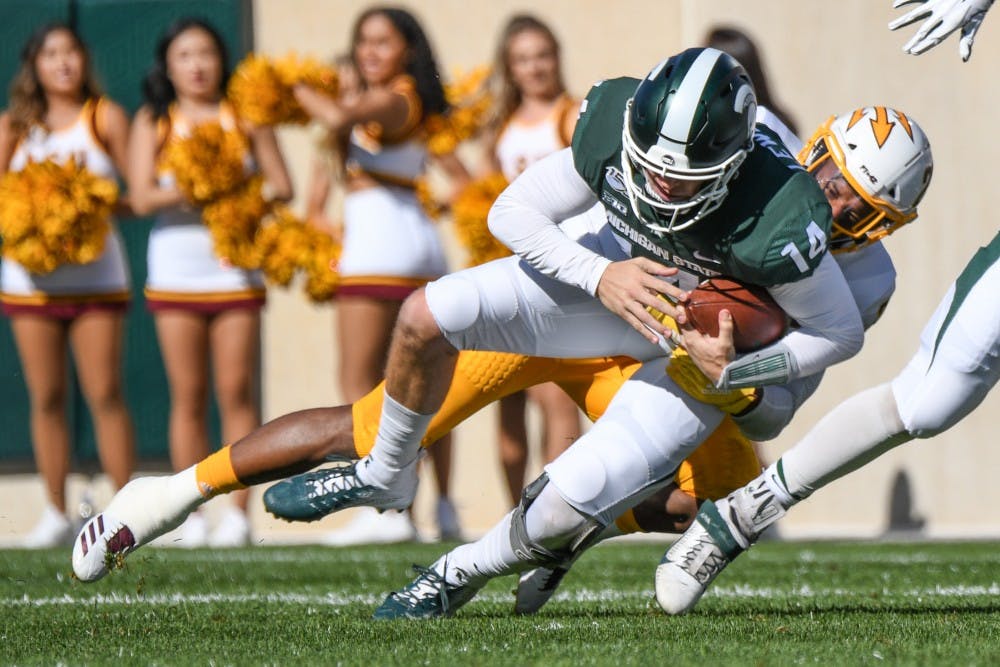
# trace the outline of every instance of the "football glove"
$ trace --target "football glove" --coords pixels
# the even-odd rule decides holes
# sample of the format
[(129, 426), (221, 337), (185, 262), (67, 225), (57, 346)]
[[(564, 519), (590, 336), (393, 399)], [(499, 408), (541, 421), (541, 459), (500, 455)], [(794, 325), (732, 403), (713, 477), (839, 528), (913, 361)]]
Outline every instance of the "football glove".
[(961, 28), (961, 36), (959, 42), (959, 53), (963, 61), (969, 61), (975, 36), (993, 0), (895, 0), (892, 7), (897, 8), (919, 1), (919, 6), (889, 23), (889, 30), (895, 30), (918, 21), (924, 21), (915, 34), (902, 48), (906, 53), (918, 55), (932, 48), (941, 42), (954, 31)]
[(683, 348), (678, 347), (673, 352), (666, 371), (673, 381), (693, 398), (707, 404), (714, 405), (724, 412), (733, 415), (744, 413), (757, 402), (757, 393), (754, 388), (736, 389), (718, 389), (705, 374), (701, 371)]

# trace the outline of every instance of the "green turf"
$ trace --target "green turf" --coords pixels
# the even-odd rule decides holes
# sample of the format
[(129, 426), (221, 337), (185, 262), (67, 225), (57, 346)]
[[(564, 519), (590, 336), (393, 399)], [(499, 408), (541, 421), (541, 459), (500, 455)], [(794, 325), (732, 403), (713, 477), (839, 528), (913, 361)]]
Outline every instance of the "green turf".
[(385, 664), (626, 665), (919, 664), (1000, 665), (1000, 545), (993, 543), (945, 544), (823, 544), (765, 543), (748, 553), (722, 575), (694, 613), (682, 618), (666, 618), (652, 600), (652, 573), (664, 547), (650, 544), (602, 545), (580, 560), (556, 598), (534, 618), (518, 618), (511, 615), (513, 577), (495, 581), (452, 619), (372, 623), (368, 617), (386, 593), (410, 581), (410, 563), (429, 563), (443, 550), (439, 544), (335, 549), (315, 547), (257, 548), (241, 550), (142, 550), (131, 557), (127, 570), (88, 586), (70, 578), (68, 551), (0, 551), (0, 659), (2, 663), (262, 664)]

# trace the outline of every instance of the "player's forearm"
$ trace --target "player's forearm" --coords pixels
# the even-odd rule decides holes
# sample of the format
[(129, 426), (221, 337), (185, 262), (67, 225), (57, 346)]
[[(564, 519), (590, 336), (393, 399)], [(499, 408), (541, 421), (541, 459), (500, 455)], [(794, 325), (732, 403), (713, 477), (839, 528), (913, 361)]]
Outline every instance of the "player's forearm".
[(737, 358), (726, 367), (719, 382), (719, 388), (741, 388), (785, 383), (823, 371), (827, 367), (850, 358), (859, 352), (865, 338), (860, 314), (843, 275), (833, 259), (828, 254), (808, 278), (768, 289), (772, 297), (798, 326), (775, 344)]
[(560, 229), (557, 223), (585, 211), (595, 203), (596, 198), (575, 171), (568, 151), (561, 151), (532, 166), (513, 182), (497, 200), (489, 213), (489, 225), (491, 233), (531, 266), (542, 273), (595, 294), (599, 281), (610, 261), (577, 243)]

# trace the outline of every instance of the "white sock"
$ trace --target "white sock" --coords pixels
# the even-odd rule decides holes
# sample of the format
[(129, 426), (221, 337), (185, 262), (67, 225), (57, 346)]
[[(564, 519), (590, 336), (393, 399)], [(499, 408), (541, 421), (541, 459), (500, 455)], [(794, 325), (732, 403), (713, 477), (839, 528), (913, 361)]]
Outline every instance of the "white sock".
[(483, 586), (493, 577), (508, 575), (529, 568), (516, 557), (511, 546), (510, 527), (512, 513), (508, 513), (489, 532), (476, 542), (461, 545), (447, 554), (435, 564), (434, 569), (441, 571), (439, 565), (445, 565), (444, 575), (446, 582), (451, 586), (462, 585)]
[(365, 483), (388, 487), (396, 477), (400, 471), (413, 464), (418, 457), (421, 441), (433, 416), (416, 413), (384, 393), (384, 400), (378, 429), (372, 451), (368, 455), (366, 465), (356, 467), (358, 478)]
[(890, 384), (884, 384), (864, 391), (844, 401), (819, 421), (802, 440), (784, 454), (776, 464), (776, 474), (796, 502), (808, 497), (816, 490), (873, 460), (885, 452), (912, 439), (901, 421)]
[[(483, 586), (490, 578), (512, 574), (534, 568), (534, 564), (524, 562), (515, 555), (511, 542), (512, 511), (482, 538), (476, 542), (458, 547), (438, 562), (436, 566), (446, 559), (445, 579), (450, 585), (469, 584), (479, 587)], [(525, 516), (525, 529), (531, 541), (547, 549), (557, 552), (565, 550), (580, 533), (587, 520), (581, 513), (563, 500), (553, 484), (549, 483), (532, 503)]]
[(188, 513), (208, 500), (201, 493), (196, 477), (196, 464), (167, 478), (167, 492), (165, 501), (179, 510), (183, 507)]

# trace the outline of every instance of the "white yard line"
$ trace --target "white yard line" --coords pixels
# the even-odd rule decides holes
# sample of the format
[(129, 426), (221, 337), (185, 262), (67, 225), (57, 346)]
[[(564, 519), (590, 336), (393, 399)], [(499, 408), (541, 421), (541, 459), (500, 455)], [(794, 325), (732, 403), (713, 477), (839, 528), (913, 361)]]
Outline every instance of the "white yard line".
[[(235, 604), (260, 603), (298, 605), (339, 608), (359, 604), (370, 606), (381, 603), (383, 596), (370, 594), (343, 595), (331, 593), (322, 595), (296, 593), (206, 594), (184, 594), (180, 593), (135, 595), (131, 594), (110, 593), (82, 596), (70, 595), (0, 599), (0, 607), (97, 606), (143, 605), (150, 606), (172, 606), (192, 604)], [(725, 598), (753, 599), (867, 597), (873, 594), (872, 590), (832, 588), (816, 588), (805, 586), (786, 588), (738, 585), (714, 587), (707, 594)], [(990, 585), (960, 586), (937, 586), (917, 589), (899, 590), (884, 588), (877, 592), (881, 599), (914, 599), (918, 600), (951, 597), (966, 598), (1000, 596), (1000, 583)], [(642, 599), (653, 600), (653, 590), (623, 591), (615, 589), (584, 589), (556, 594), (554, 601), (593, 602), (609, 602)], [(512, 596), (499, 593), (488, 593), (477, 596), (477, 600), (496, 603), (512, 602)]]

